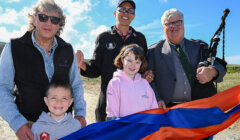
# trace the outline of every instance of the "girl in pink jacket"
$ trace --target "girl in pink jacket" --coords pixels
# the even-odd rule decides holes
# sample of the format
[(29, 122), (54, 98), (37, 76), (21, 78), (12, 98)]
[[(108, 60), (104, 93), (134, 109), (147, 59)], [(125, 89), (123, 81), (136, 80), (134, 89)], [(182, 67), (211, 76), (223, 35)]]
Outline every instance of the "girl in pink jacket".
[(114, 61), (114, 65), (118, 67), (117, 71), (113, 73), (113, 77), (109, 82), (107, 90), (107, 105), (106, 110), (107, 116), (107, 120), (110, 120), (136, 113), (142, 111), (151, 109), (158, 108), (158, 107), (154, 92), (148, 82), (142, 77), (140, 73), (144, 73), (147, 69), (147, 62), (143, 50), (136, 44), (132, 44), (124, 47)]

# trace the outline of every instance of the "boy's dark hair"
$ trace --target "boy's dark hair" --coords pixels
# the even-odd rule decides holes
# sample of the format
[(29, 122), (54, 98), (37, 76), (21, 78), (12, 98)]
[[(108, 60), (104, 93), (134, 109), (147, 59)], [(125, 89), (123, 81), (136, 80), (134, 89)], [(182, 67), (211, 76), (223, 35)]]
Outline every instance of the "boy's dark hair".
[(72, 86), (68, 83), (70, 82), (60, 81), (53, 81), (55, 82), (51, 82), (48, 87), (46, 91), (45, 97), (46, 96), (47, 97), (49, 93), (50, 89), (55, 88), (61, 87), (67, 89), (69, 89), (72, 97), (73, 97), (73, 91)]

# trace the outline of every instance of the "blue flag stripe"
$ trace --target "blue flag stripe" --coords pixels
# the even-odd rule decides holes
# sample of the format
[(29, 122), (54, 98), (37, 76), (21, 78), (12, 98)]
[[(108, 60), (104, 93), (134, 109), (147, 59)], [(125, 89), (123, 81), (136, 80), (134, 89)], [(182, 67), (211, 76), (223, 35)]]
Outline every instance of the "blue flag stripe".
[(77, 140), (91, 139), (106, 140), (120, 140), (124, 139), (125, 140), (140, 139), (145, 137), (159, 130), (163, 126), (169, 126), (181, 128), (197, 128), (210, 126), (220, 124), (229, 118), (233, 114), (240, 111), (240, 105), (238, 105), (230, 111), (226, 113), (222, 112), (219, 108), (216, 107), (204, 109), (196, 109), (182, 108), (172, 109), (166, 113), (162, 114), (157, 114), (139, 113), (127, 116), (117, 120), (110, 121), (92, 124), (72, 134), (61, 139), (62, 140), (72, 139)]

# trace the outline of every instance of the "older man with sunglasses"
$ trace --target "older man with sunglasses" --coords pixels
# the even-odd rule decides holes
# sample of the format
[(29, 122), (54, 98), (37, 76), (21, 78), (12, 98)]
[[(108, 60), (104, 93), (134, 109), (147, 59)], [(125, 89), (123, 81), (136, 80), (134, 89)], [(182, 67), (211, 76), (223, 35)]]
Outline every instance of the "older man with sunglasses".
[(95, 111), (96, 117), (97, 122), (105, 121), (106, 117), (106, 89), (109, 82), (113, 75), (113, 72), (116, 71), (116, 66), (113, 65), (113, 61), (120, 51), (123, 46), (134, 43), (142, 47), (145, 52), (147, 51), (147, 45), (145, 37), (142, 33), (138, 32), (132, 27), (130, 25), (135, 17), (135, 12), (136, 6), (134, 0), (119, 0), (116, 11), (114, 11), (114, 15), (116, 19), (116, 25), (112, 26), (111, 29), (100, 34), (97, 38), (95, 44), (95, 48), (93, 56), (89, 64), (84, 62), (83, 53), (79, 50), (76, 55), (78, 61), (78, 65), (81, 69), (81, 75), (88, 77), (93, 78), (101, 76), (101, 91), (98, 102), (97, 107)]
[[(85, 117), (86, 113), (86, 107), (83, 95), (82, 81), (80, 77), (74, 52), (72, 46), (59, 37), (61, 31), (62, 31), (65, 24), (65, 16), (64, 16), (61, 8), (52, 0), (40, 0), (33, 8), (33, 12), (28, 15), (30, 20), (29, 29), (22, 37), (16, 39), (12, 39), (10, 43), (7, 43), (2, 53), (0, 60), (0, 116), (7, 121), (16, 134), (19, 139), (23, 140), (34, 139), (30, 129), (31, 125), (29, 122), (33, 122), (37, 120), (42, 111), (49, 112), (43, 101), (46, 89), (51, 82), (58, 81), (65, 81), (70, 83), (73, 89), (74, 107), (75, 118), (79, 120), (82, 126), (86, 125)], [(15, 87), (15, 95), (13, 93)]]

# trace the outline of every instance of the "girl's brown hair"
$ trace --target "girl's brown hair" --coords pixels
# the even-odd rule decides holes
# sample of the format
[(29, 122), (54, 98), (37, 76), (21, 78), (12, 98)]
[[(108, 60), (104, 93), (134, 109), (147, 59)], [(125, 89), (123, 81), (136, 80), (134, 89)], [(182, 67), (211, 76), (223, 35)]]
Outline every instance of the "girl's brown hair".
[(139, 72), (142, 74), (144, 74), (147, 69), (148, 66), (144, 51), (143, 50), (141, 47), (136, 44), (129, 44), (131, 45), (124, 46), (121, 50), (117, 57), (115, 58), (114, 63), (115, 66), (120, 69), (123, 69), (123, 65), (121, 60), (125, 58), (128, 54), (133, 53), (135, 55), (135, 59), (138, 60), (142, 61), (142, 62)]

